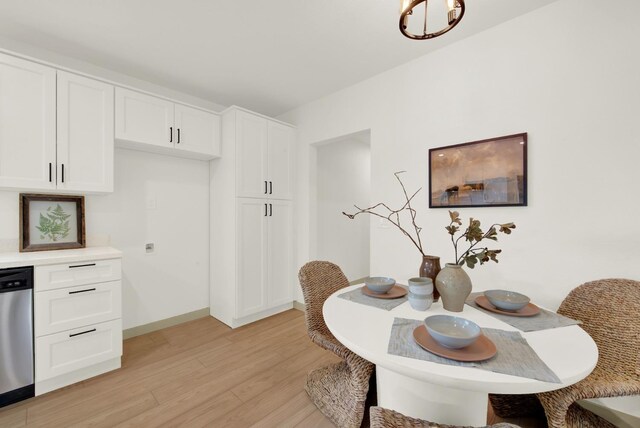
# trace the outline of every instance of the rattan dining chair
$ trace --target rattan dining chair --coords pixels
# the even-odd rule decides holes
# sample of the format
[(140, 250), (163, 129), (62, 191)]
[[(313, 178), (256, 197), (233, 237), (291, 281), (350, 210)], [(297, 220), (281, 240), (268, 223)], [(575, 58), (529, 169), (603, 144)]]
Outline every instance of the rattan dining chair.
[(322, 311), (323, 304), (328, 297), (339, 289), (349, 286), (349, 282), (339, 267), (332, 263), (324, 261), (314, 261), (306, 264), (299, 270), (299, 279), (304, 296), (306, 312), (305, 316), (308, 333), (312, 341), (321, 347), (335, 353), (342, 361), (311, 371), (307, 376), (305, 390), (319, 410), (338, 427), (360, 427), (363, 420), (370, 379), (374, 370), (374, 365), (350, 351), (332, 335), (325, 323)]
[[(415, 418), (409, 417), (395, 411), (379, 407), (371, 407), (370, 412), (371, 428), (472, 428), (470, 427), (466, 427), (442, 424), (437, 423)], [(508, 423), (499, 423), (486, 428), (520, 428), (519, 426)]]
[(549, 428), (590, 428), (615, 427), (612, 424), (580, 406), (576, 401), (586, 399), (635, 395), (640, 394), (640, 306), (640, 282), (626, 279), (604, 279), (583, 284), (572, 291), (565, 299), (557, 313), (582, 321), (581, 327), (590, 335), (598, 346), (599, 358), (596, 368), (589, 376), (574, 385), (554, 391), (527, 396), (489, 395), (495, 413), (503, 418), (535, 413), (536, 407), (544, 410)]

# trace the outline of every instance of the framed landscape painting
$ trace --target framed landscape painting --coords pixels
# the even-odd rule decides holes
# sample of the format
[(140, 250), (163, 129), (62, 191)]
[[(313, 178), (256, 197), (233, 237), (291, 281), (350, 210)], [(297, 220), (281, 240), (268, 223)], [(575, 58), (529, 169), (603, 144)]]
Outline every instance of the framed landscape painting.
[(506, 206), (527, 206), (527, 133), (518, 134), (438, 148), (429, 149), (429, 208), (435, 208)]
[(85, 246), (84, 196), (29, 194), (20, 194), (20, 252), (81, 248)]

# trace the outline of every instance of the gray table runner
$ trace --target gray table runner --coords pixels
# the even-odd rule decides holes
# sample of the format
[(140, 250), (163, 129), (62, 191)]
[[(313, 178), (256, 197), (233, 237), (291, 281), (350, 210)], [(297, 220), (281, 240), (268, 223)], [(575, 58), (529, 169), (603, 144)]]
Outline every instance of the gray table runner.
[(479, 306), (475, 303), (475, 298), (483, 294), (482, 292), (470, 293), (465, 303), (470, 306), (483, 312), (520, 330), (525, 332), (536, 331), (574, 325), (581, 324), (581, 321), (575, 320), (541, 308), (539, 314), (529, 317), (517, 317), (495, 313), (487, 310)]
[[(339, 298), (370, 306), (387, 310), (391, 310), (407, 301), (407, 296), (394, 299), (383, 299), (371, 297), (363, 293), (360, 286), (354, 290), (338, 295)], [(400, 285), (406, 289), (408, 287)]]
[(389, 354), (454, 366), (479, 368), (484, 370), (554, 383), (562, 383), (558, 377), (539, 357), (519, 332), (482, 328), (483, 333), (496, 345), (497, 351), (496, 355), (488, 360), (477, 362), (461, 362), (437, 356), (423, 349), (414, 341), (413, 330), (423, 323), (419, 320), (395, 318), (390, 337), (388, 348)]

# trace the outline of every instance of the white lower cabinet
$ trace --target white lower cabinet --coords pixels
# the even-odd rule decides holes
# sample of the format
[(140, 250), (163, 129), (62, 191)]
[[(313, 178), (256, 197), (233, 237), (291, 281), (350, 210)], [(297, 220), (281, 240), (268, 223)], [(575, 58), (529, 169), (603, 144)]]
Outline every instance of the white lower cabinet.
[(292, 230), (293, 219), (291, 202), (279, 200), (269, 200), (269, 216), (267, 220), (268, 225), (267, 230), (268, 240), (266, 253), (268, 257), (268, 275), (267, 286), (268, 306), (273, 307), (292, 302), (292, 291), (291, 276), (293, 255), (292, 252), (292, 243), (293, 237)]
[(86, 379), (120, 367), (120, 359), (122, 355), (122, 310), (121, 259), (107, 259), (103, 260), (85, 260), (60, 264), (34, 266), (34, 319), (36, 396)]
[(115, 319), (121, 318), (121, 281), (89, 285), (36, 293), (34, 302), (35, 328), (40, 334), (45, 335)]
[(265, 200), (246, 198), (239, 198), (237, 208), (239, 222), (237, 226), (238, 264), (238, 286), (236, 292), (237, 305), (236, 312), (236, 318), (244, 317), (267, 309), (268, 304), (267, 297), (267, 255), (268, 205)]
[(122, 326), (121, 319), (87, 326), (36, 338), (35, 348), (36, 358), (36, 382), (42, 381), (65, 374), (115, 358), (119, 358), (122, 354)]
[(74, 263), (60, 264), (44, 266), (39, 266), (35, 269), (34, 276), (36, 287), (36, 291), (41, 291), (78, 286), (88, 284), (92, 284), (117, 280), (121, 279), (121, 259), (111, 259), (113, 260), (85, 261)]
[[(213, 251), (211, 310), (213, 316), (230, 326), (235, 328), (292, 307), (292, 279), (293, 275), (292, 262), (292, 205), (291, 201), (245, 198), (237, 198), (236, 205), (235, 256), (230, 260), (223, 255), (217, 257), (218, 245)], [(227, 275), (228, 280), (223, 279), (223, 275)]]

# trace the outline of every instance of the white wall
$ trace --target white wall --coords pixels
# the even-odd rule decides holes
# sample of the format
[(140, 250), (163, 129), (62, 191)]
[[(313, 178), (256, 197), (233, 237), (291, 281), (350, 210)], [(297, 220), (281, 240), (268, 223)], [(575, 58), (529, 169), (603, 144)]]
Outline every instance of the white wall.
[[(400, 203), (401, 197), (392, 172), (406, 169), (405, 182), (410, 189), (424, 187), (416, 207), (428, 253), (439, 255), (445, 263), (454, 257), (444, 227), (448, 221), (447, 210), (427, 208), (427, 155), (430, 148), (522, 132), (529, 132), (529, 207), (459, 209), (465, 218), (474, 217), (486, 223), (514, 221), (518, 227), (512, 236), (499, 239), (500, 263), (481, 266), (470, 272), (475, 289), (506, 288), (522, 291), (544, 306), (556, 308), (571, 289), (586, 281), (606, 277), (640, 278), (638, 241), (640, 224), (634, 217), (640, 210), (637, 186), (640, 181), (640, 144), (637, 127), (640, 99), (640, 58), (637, 52), (640, 29), (635, 21), (640, 12), (640, 1), (625, 0), (613, 4), (596, 0), (562, 0), (282, 115), (281, 119), (297, 125), (300, 138), (298, 153), (298, 266), (317, 257), (316, 213), (316, 143), (371, 128), (372, 202)], [(381, 229), (372, 221), (371, 238), (371, 273), (404, 278), (416, 275), (421, 256), (396, 229)], [(616, 400), (619, 409), (640, 418), (637, 396), (627, 401)]]
[(339, 265), (349, 280), (363, 278), (369, 274), (369, 255), (370, 245), (369, 232), (370, 218), (366, 215), (357, 216), (353, 221), (342, 214), (344, 210), (350, 213), (354, 211), (353, 205), (357, 204), (362, 207), (369, 207), (371, 174), (370, 163), (370, 148), (368, 142), (368, 134), (365, 134), (366, 140), (350, 138), (318, 147), (317, 162), (317, 209), (318, 259), (331, 261)]
[[(111, 195), (86, 195), (86, 229), (88, 245), (109, 245), (123, 251), (123, 322), (126, 329), (209, 307), (208, 270), (209, 252), (209, 162), (182, 159), (131, 150), (115, 149), (115, 189)], [(17, 251), (18, 227), (18, 192), (0, 191), (0, 241), (14, 246), (3, 250)], [(147, 255), (144, 248), (147, 242), (155, 242), (155, 253)]]
[[(500, 263), (478, 267), (470, 273), (476, 289), (504, 287), (528, 293), (538, 303), (555, 309), (570, 290), (585, 281), (605, 277), (640, 278), (636, 237), (640, 236), (640, 223), (633, 220), (640, 207), (636, 186), (640, 181), (640, 145), (637, 134), (637, 116), (640, 109), (640, 60), (633, 45), (640, 36), (640, 29), (633, 20), (640, 14), (640, 2), (623, 0), (615, 6), (595, 0), (562, 0), (280, 116), (299, 127), (298, 240), (298, 266), (317, 256), (317, 241), (314, 230), (316, 205), (315, 148), (310, 144), (371, 128), (372, 202), (400, 203), (401, 196), (392, 172), (407, 169), (404, 180), (410, 189), (424, 187), (416, 205), (427, 252), (441, 257), (444, 263), (454, 257), (444, 226), (448, 223), (447, 210), (427, 208), (427, 156), (429, 148), (523, 132), (529, 132), (529, 207), (460, 209), (465, 219), (472, 215), (485, 223), (513, 221), (519, 226), (513, 235), (499, 240)], [(402, 278), (416, 275), (421, 256), (396, 229), (380, 229), (374, 221), (371, 230), (371, 272)]]

